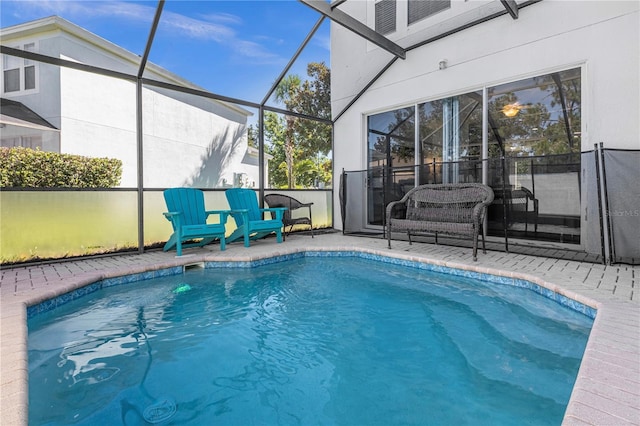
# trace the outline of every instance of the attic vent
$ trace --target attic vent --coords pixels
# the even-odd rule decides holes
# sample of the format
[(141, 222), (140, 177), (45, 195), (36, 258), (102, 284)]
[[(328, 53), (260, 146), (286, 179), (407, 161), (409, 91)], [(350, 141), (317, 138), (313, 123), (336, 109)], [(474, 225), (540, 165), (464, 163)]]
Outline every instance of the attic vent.
[(375, 31), (383, 35), (391, 33), (396, 30), (396, 0), (382, 0), (375, 3)]
[(451, 0), (408, 0), (408, 24), (410, 25), (416, 22), (451, 7)]

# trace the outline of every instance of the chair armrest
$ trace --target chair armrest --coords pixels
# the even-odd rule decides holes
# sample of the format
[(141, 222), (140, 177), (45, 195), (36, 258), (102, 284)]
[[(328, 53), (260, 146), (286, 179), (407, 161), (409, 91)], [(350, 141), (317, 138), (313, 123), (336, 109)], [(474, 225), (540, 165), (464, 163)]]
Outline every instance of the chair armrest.
[(275, 212), (276, 214), (276, 220), (282, 220), (284, 213), (284, 212), (289, 209), (285, 207), (274, 207), (270, 208), (263, 208), (259, 211), (263, 214), (269, 212)]
[(181, 222), (182, 212), (164, 212), (163, 214), (166, 219), (171, 223), (174, 229), (175, 230), (179, 230), (181, 226)]
[(311, 207), (313, 204), (313, 202), (309, 203), (307, 203), (303, 204), (303, 207), (307, 207), (309, 212), (309, 217), (311, 220), (311, 216), (312, 212)]
[(394, 201), (387, 204), (386, 213), (386, 218), (388, 219), (392, 218), (392, 215), (395, 209), (403, 213), (402, 216), (406, 216), (406, 200), (397, 200), (399, 201)]
[(230, 210), (208, 210), (204, 212), (208, 218), (209, 215), (216, 215), (216, 214), (220, 216), (220, 224), (226, 224), (227, 219), (231, 212)]
[(248, 209), (236, 209), (234, 210), (228, 210), (229, 214), (234, 215), (240, 214), (243, 215), (248, 215), (249, 211)]
[(413, 196), (414, 193), (421, 190), (421, 187), (414, 187), (407, 192), (400, 200), (390, 202), (387, 206), (386, 211), (386, 215), (388, 219), (392, 213), (394, 208), (398, 207), (405, 210), (404, 214), (406, 217), (406, 209), (409, 201)]
[(487, 204), (483, 203), (478, 203), (473, 207), (472, 216), (473, 221), (476, 225), (480, 225), (484, 220), (485, 208), (486, 210)]
[(475, 224), (481, 225), (484, 220), (487, 207), (493, 203), (494, 197), (488, 197), (488, 199), (484, 201), (480, 202), (474, 206), (472, 214), (473, 219)]
[(229, 214), (233, 217), (236, 222), (238, 222), (238, 217), (241, 217), (243, 222), (248, 223), (249, 221), (249, 210), (247, 209), (236, 209), (234, 210), (228, 210)]
[(290, 203), (289, 207), (284, 204), (277, 204), (271, 207), (273, 208), (284, 207), (290, 210), (291, 211), (297, 210), (301, 208), (308, 208), (310, 212), (311, 210), (311, 205), (315, 204), (312, 202), (306, 203), (302, 203), (296, 202), (297, 203)]
[(179, 225), (180, 221), (180, 217), (182, 216), (182, 212), (164, 212), (163, 214), (165, 218), (173, 224)]
[[(312, 213), (311, 211), (311, 207), (313, 204), (313, 202), (309, 202), (311, 203), (301, 203), (296, 209), (303, 208), (308, 208), (309, 214), (310, 218)], [(290, 209), (293, 211), (294, 209)]]

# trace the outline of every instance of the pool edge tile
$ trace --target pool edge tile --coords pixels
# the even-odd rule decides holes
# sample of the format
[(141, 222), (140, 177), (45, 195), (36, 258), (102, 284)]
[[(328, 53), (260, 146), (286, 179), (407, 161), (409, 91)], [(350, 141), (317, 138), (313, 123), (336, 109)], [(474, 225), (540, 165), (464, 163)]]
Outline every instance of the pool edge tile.
[[(612, 293), (609, 288), (599, 288), (598, 281), (589, 276), (590, 269), (601, 274), (608, 268), (604, 265), (569, 260), (572, 269), (561, 269), (549, 274), (543, 264), (546, 258), (531, 256), (529, 258), (541, 262), (525, 262), (526, 278), (535, 284), (553, 283), (554, 288), (592, 306), (597, 312), (589, 341), (613, 346), (621, 350), (636, 354), (638, 350), (637, 340), (608, 339), (606, 332), (623, 323), (623, 332), (629, 335), (640, 335), (639, 301), (637, 297), (631, 300)], [(318, 235), (315, 239), (293, 236), (282, 247), (284, 253), (298, 252), (319, 246), (321, 250), (364, 250), (388, 256), (409, 256), (417, 261), (440, 265), (445, 265), (458, 255), (457, 249), (445, 246), (417, 243), (409, 250), (386, 250), (386, 240), (332, 234), (328, 235)], [(277, 247), (272, 241), (247, 249), (230, 245), (225, 253), (216, 249), (191, 249), (201, 261), (225, 258), (230, 261), (249, 260), (249, 250), (263, 252), (262, 256), (268, 256), (273, 247)], [(470, 267), (488, 268), (479, 272), (491, 273), (495, 271), (518, 278), (521, 273), (499, 269), (518, 268), (519, 258), (512, 264), (509, 254), (488, 252), (486, 256), (479, 255), (477, 264), (471, 264), (471, 260), (464, 257), (460, 262), (467, 262)], [(9, 305), (13, 309), (21, 304), (25, 312), (26, 325), (26, 305), (36, 300), (43, 300), (42, 293), (50, 293), (52, 289), (47, 287), (28, 289), (16, 286), (14, 296), (8, 296), (12, 290), (3, 283), (2, 304), (4, 318), (4, 309)], [(183, 265), (186, 261), (168, 253), (151, 252), (140, 255), (132, 255), (135, 262), (145, 268), (156, 268), (167, 263)], [(570, 399), (562, 424), (595, 424), (598, 417), (576, 408)], [(6, 404), (3, 396), (2, 403), (3, 419), (17, 419), (16, 424), (27, 424), (28, 411), (26, 403)], [(576, 384), (588, 378), (588, 373), (579, 372)], [(122, 257), (114, 256), (111, 264), (127, 264), (119, 261)], [(74, 280), (72, 275), (58, 281)], [(107, 269), (121, 271), (119, 267)], [(505, 260), (509, 260), (509, 264), (503, 264)], [(637, 271), (639, 267), (629, 267)], [(49, 282), (52, 287), (58, 284)], [(606, 370), (599, 373), (607, 375)]]

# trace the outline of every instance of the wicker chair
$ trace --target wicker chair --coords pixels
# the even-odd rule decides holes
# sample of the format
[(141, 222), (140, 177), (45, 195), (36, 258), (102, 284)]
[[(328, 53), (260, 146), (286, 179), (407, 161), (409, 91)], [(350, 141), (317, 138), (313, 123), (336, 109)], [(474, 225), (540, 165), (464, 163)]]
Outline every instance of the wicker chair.
[[(487, 185), (472, 183), (468, 184), (444, 184), (424, 185), (413, 188), (400, 200), (388, 204), (386, 210), (386, 220), (388, 245), (391, 249), (391, 232), (406, 232), (411, 243), (411, 234), (428, 233), (435, 234), (436, 242), (438, 233), (452, 235), (467, 236), (473, 238), (473, 259), (477, 261), (478, 236), (481, 232), (487, 206), (491, 204), (494, 197), (493, 190)], [(486, 253), (484, 237), (482, 232), (483, 253)]]
[[(532, 222), (534, 226), (534, 232), (537, 233), (538, 227), (539, 205), (539, 201), (530, 190), (522, 186), (521, 187), (507, 186), (506, 188), (498, 187), (493, 188), (495, 196), (492, 206), (489, 209), (489, 220), (496, 218), (501, 221), (504, 216), (508, 229), (515, 223), (524, 223), (524, 229), (525, 235), (528, 231), (528, 225)], [(506, 203), (506, 217), (503, 208), (502, 203)]]
[[(285, 231), (284, 236), (288, 235), (295, 225), (309, 225), (310, 227), (312, 239), (313, 237), (313, 230), (311, 210), (311, 206), (314, 203), (302, 203), (296, 199), (286, 195), (280, 194), (269, 194), (264, 197), (265, 201), (269, 206), (270, 208), (281, 207), (285, 207), (288, 209), (284, 212), (283, 221)], [(301, 217), (293, 217), (292, 212), (301, 208), (308, 208), (308, 217), (305, 216)], [(288, 225), (289, 227), (289, 231), (285, 230)]]

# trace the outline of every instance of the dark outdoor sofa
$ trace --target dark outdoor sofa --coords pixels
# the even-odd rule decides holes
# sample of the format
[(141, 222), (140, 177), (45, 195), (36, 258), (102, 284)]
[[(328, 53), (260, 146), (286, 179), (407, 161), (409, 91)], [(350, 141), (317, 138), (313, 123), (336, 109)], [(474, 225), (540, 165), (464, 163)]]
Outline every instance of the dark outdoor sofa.
[[(481, 233), (487, 207), (493, 201), (494, 193), (491, 187), (482, 184), (470, 183), (462, 184), (442, 184), (422, 185), (412, 189), (401, 199), (388, 204), (386, 210), (386, 230), (389, 248), (391, 248), (391, 232), (406, 232), (411, 245), (411, 235), (427, 233), (434, 234), (437, 242), (437, 234), (444, 234), (471, 237), (473, 241), (473, 260), (477, 260), (478, 235)], [(484, 235), (482, 235), (483, 253), (486, 253)]]

